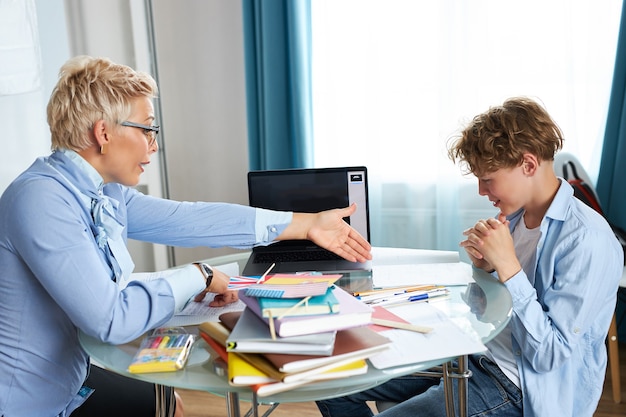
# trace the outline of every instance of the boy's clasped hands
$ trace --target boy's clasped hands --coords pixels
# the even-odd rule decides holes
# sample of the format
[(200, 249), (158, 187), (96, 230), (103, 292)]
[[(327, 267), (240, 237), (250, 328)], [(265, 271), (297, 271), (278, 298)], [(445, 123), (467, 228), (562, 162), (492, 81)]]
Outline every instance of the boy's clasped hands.
[(499, 279), (504, 283), (522, 269), (516, 255), (513, 240), (509, 228), (509, 222), (501, 212), (497, 218), (491, 218), (484, 220), (479, 220), (473, 227), (466, 229), (462, 234), (468, 238), (459, 243), (465, 249), (472, 262), (476, 267), (489, 272), (497, 271)]

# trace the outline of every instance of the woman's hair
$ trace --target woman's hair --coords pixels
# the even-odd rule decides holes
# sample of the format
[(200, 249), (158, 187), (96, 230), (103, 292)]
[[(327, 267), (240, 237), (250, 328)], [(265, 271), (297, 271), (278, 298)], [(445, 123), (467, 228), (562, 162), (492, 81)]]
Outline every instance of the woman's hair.
[(463, 171), (479, 176), (496, 171), (502, 168), (510, 168), (518, 166), (523, 162), (523, 154), (528, 153), (533, 154), (541, 161), (551, 161), (558, 150), (562, 148), (563, 143), (562, 132), (543, 107), (533, 100), (523, 97), (515, 97), (507, 100), (500, 106), (491, 107), (488, 111), (475, 117), (469, 124), (458, 136), (454, 138), (448, 149), (448, 156), (455, 162), (460, 161), (463, 165)]
[(116, 64), (105, 58), (95, 58), (87, 56), (77, 56), (67, 61), (60, 69), (58, 81), (51, 95), (47, 108), (47, 120), (50, 127), (52, 149), (66, 148), (77, 151), (85, 149), (92, 145), (89, 133), (96, 121), (103, 120), (113, 126), (125, 120), (131, 113), (131, 100), (142, 97), (155, 98), (158, 90), (155, 81), (149, 74), (136, 71), (127, 66)]

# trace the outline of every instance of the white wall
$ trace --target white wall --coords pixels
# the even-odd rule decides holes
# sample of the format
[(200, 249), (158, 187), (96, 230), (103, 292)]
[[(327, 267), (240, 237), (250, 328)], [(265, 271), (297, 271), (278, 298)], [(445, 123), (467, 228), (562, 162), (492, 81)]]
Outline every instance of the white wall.
[[(181, 2), (166, 0), (154, 0), (154, 15), (160, 90), (162, 104), (170, 198), (181, 200), (223, 201), (247, 204), (246, 176), (248, 167), (247, 123), (246, 118), (243, 37), (241, 1), (225, 0), (197, 0)], [(176, 249), (176, 264), (231, 251), (199, 249)]]
[[(155, 175), (163, 166), (167, 171), (167, 183), (170, 199), (193, 201), (200, 200), (247, 203), (246, 174), (248, 168), (241, 2), (228, 0), (188, 0), (181, 2), (166, 0), (152, 0), (152, 7), (156, 49), (156, 72), (151, 68), (142, 68), (150, 58), (145, 28), (139, 28), (146, 11), (142, 0), (118, 0), (103, 2), (99, 0), (66, 0), (73, 37), (73, 52), (108, 56), (114, 60), (142, 70), (153, 71), (159, 83), (162, 133), (159, 137), (164, 164), (152, 166), (145, 185), (149, 194), (160, 195), (161, 184)], [(174, 250), (174, 263), (179, 264), (234, 251), (202, 248), (178, 249)], [(157, 248), (154, 262), (157, 269), (168, 267), (163, 262), (166, 254)], [(143, 246), (132, 245), (131, 250), (135, 259), (149, 256)], [(151, 268), (136, 262), (138, 270)]]

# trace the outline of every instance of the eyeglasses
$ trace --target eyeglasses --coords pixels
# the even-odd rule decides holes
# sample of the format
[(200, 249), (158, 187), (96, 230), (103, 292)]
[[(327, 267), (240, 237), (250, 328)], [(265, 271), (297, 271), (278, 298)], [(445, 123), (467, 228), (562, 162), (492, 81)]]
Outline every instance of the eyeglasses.
[(140, 124), (128, 121), (120, 122), (120, 125), (128, 127), (132, 127), (142, 129), (144, 134), (148, 141), (148, 146), (150, 147), (154, 144), (156, 140), (156, 136), (157, 136), (160, 130), (160, 126), (152, 126)]

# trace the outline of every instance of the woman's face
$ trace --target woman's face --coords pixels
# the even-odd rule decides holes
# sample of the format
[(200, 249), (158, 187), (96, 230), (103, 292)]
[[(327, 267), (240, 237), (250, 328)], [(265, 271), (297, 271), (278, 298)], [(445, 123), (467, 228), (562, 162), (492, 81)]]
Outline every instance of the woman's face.
[[(106, 175), (103, 175), (105, 182), (114, 182), (129, 186), (137, 185), (146, 165), (150, 163), (151, 157), (158, 149), (157, 141), (152, 139), (153, 132), (147, 131), (139, 127), (118, 125), (110, 134), (110, 140), (106, 155)], [(131, 103), (132, 111), (130, 117), (124, 121), (148, 126), (152, 126), (154, 121), (154, 111), (152, 101), (147, 97), (135, 98)]]

